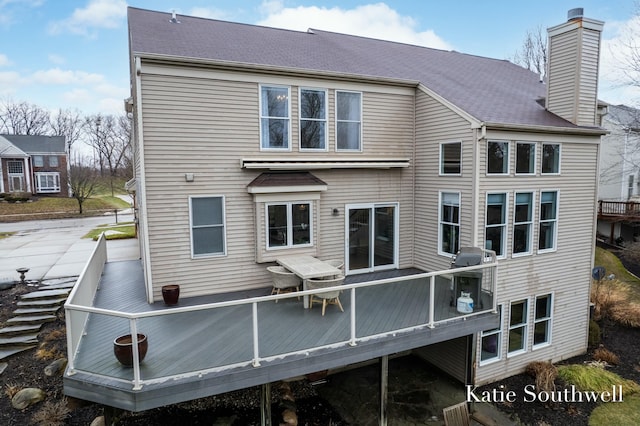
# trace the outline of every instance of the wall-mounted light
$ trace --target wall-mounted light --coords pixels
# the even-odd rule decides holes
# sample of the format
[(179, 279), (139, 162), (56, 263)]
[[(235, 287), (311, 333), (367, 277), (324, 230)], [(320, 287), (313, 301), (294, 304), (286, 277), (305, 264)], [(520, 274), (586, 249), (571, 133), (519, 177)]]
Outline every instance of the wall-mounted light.
[(188, 182), (193, 182), (194, 180), (194, 173), (185, 173), (185, 181)]
[(339, 212), (338, 208), (334, 208), (332, 211), (332, 215), (335, 216), (339, 216)]

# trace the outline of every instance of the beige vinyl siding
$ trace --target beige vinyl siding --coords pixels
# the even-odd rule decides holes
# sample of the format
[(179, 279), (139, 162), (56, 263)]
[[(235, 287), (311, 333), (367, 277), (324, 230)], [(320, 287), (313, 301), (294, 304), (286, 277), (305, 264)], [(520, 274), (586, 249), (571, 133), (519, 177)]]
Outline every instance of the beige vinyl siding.
[(596, 125), (598, 80), (597, 82), (599, 59), (600, 32), (586, 29), (584, 29), (582, 51), (583, 62), (581, 70), (581, 83), (579, 95), (578, 125), (591, 126)]
[[(253, 76), (254, 81), (231, 81), (211, 71), (196, 78), (177, 75), (142, 74), (142, 108), (144, 123), (144, 154), (149, 233), (149, 250), (155, 300), (159, 299), (161, 285), (179, 284), (185, 297), (270, 286), (264, 264), (258, 263), (257, 249), (264, 246), (264, 235), (256, 236), (257, 221), (264, 220), (264, 203), (256, 203), (246, 186), (262, 171), (240, 169), (240, 160), (244, 157), (306, 159), (310, 154), (298, 151), (298, 85), (291, 85), (291, 114), (292, 152), (260, 152), (258, 107), (260, 76)], [(313, 203), (316, 219), (315, 254), (321, 257), (344, 257), (344, 205), (349, 202), (400, 202), (401, 235), (408, 239), (412, 234), (412, 168), (399, 170), (320, 170), (311, 172), (328, 183), (329, 188)], [(383, 94), (377, 85), (372, 93), (363, 89), (363, 150), (361, 156), (411, 156), (413, 144), (413, 94), (393, 89)], [(226, 220), (226, 255), (192, 259), (189, 220), (189, 196), (224, 196)], [(325, 153), (312, 152), (313, 157), (325, 156), (330, 159), (345, 155), (333, 151), (334, 130), (333, 111), (334, 88), (322, 81), (294, 81), (303, 87), (327, 87), (329, 94), (329, 112), (328, 131), (331, 149)], [(412, 248), (408, 243), (400, 252), (404, 266), (411, 266)], [(185, 182), (185, 173), (194, 173), (194, 182)], [(168, 74), (180, 74), (175, 67), (167, 67)], [(333, 207), (339, 209), (339, 217), (332, 216)], [(308, 200), (302, 192), (299, 200)], [(280, 254), (296, 252), (284, 250)]]
[[(439, 191), (461, 192), (460, 211), (460, 246), (472, 245), (472, 212), (473, 206), (472, 183), (474, 172), (474, 147), (473, 134), (469, 122), (424, 93), (418, 91), (416, 105), (416, 139), (415, 228), (416, 236), (415, 265), (428, 270), (438, 270), (450, 268), (450, 257), (438, 256), (438, 219)], [(439, 176), (439, 151), (441, 142), (455, 142), (462, 141), (462, 176)]]
[[(482, 176), (481, 181), (479, 203), (480, 223), (485, 224), (485, 197), (487, 192), (507, 192), (509, 196), (507, 223), (506, 259), (499, 261), (498, 286), (498, 304), (504, 303), (502, 361), (477, 367), (476, 384), (487, 383), (522, 371), (530, 361), (549, 360), (555, 362), (586, 351), (589, 304), (589, 292), (593, 253), (597, 178), (596, 174), (598, 145), (594, 143), (576, 143), (572, 140), (564, 141), (559, 136), (557, 141), (561, 146), (561, 175), (540, 176), (540, 143), (536, 148), (538, 154), (536, 166), (537, 176), (515, 176), (511, 166), (511, 176), (505, 177)], [(533, 255), (511, 258), (514, 197), (515, 191), (531, 191), (535, 192), (533, 236)], [(558, 190), (557, 250), (549, 253), (536, 253), (538, 238), (540, 191)], [(506, 357), (510, 303), (525, 298), (529, 300), (529, 328), (527, 353)], [(532, 351), (533, 337), (532, 332), (535, 296), (553, 293), (552, 344)], [(486, 141), (480, 141), (482, 151), (481, 160), (483, 170), (486, 159)], [(484, 241), (484, 225), (479, 230), (479, 241)], [(513, 167), (514, 155), (513, 143), (510, 157)], [(535, 134), (527, 137), (535, 140)]]
[(414, 350), (415, 354), (462, 383), (467, 383), (467, 363), (470, 356), (467, 349), (467, 340), (471, 336), (464, 336), (458, 338), (441, 342)]

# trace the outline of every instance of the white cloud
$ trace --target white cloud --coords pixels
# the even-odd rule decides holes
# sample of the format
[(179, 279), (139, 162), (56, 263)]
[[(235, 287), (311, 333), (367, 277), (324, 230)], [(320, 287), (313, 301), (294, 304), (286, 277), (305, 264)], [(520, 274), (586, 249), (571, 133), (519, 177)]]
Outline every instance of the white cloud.
[(66, 85), (70, 84), (83, 85), (90, 85), (99, 84), (104, 81), (104, 76), (99, 74), (92, 73), (88, 73), (84, 71), (63, 70), (58, 68), (51, 69), (37, 71), (32, 74), (31, 78), (36, 84), (57, 85)]
[(409, 16), (402, 16), (384, 3), (370, 4), (356, 7), (352, 9), (344, 9), (337, 7), (330, 8), (313, 6), (305, 7), (286, 8), (281, 1), (266, 1), (261, 4), (262, 11), (265, 16), (258, 24), (266, 26), (296, 30), (305, 31), (309, 28), (388, 40), (447, 50), (452, 49), (451, 45), (442, 39), (433, 30), (419, 31), (417, 22)]
[(196, 7), (191, 9), (186, 15), (192, 16), (209, 19), (215, 19), (222, 20), (228, 18), (228, 14), (218, 9), (212, 8)]
[(69, 18), (59, 21), (52, 22), (49, 27), (49, 31), (54, 34), (65, 33), (70, 33), (91, 36), (91, 29), (102, 28), (111, 29), (120, 27), (125, 22), (127, 5), (125, 0), (91, 0), (85, 8), (76, 8)]
[[(637, 105), (640, 101), (640, 88), (629, 85), (629, 62), (637, 52), (637, 46), (640, 42), (640, 15), (636, 15), (625, 21), (614, 21), (606, 23), (602, 40), (600, 70), (600, 98), (605, 101), (613, 103), (623, 103), (629, 105)], [(634, 77), (640, 80), (640, 73), (636, 72)]]
[(11, 65), (11, 62), (7, 56), (3, 54), (0, 54), (0, 67), (5, 66)]
[(48, 57), (49, 61), (54, 64), (61, 65), (65, 63), (66, 63), (66, 59), (63, 56), (55, 54), (49, 54)]

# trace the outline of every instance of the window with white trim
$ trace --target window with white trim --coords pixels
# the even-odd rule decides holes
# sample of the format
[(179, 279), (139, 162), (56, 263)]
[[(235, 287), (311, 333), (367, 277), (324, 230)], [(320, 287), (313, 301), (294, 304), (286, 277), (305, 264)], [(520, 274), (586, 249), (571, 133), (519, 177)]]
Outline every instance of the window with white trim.
[(261, 149), (281, 149), (288, 150), (290, 146), (290, 88), (285, 86), (274, 86), (260, 85), (260, 102), (261, 144)]
[(542, 144), (542, 155), (541, 174), (560, 174), (560, 144)]
[(59, 173), (55, 172), (35, 172), (36, 188), (37, 193), (53, 193), (60, 192), (60, 177)]
[(461, 142), (447, 142), (440, 144), (440, 175), (461, 175)]
[(48, 162), (50, 167), (58, 167), (59, 165), (59, 161), (58, 156), (49, 156), (48, 158)]
[(358, 92), (336, 91), (336, 149), (340, 151), (360, 151), (362, 148), (361, 140), (362, 136), (362, 93)]
[(32, 157), (33, 161), (33, 166), (36, 167), (44, 167), (44, 157), (41, 155), (35, 155)]
[(533, 349), (550, 344), (551, 340), (552, 310), (552, 294), (541, 295), (536, 297), (535, 306), (535, 311), (533, 339)]
[(509, 174), (509, 141), (488, 141), (487, 146), (487, 174)]
[(486, 220), (485, 235), (485, 249), (494, 250), (497, 256), (501, 256), (505, 255), (505, 246), (507, 219), (507, 193), (496, 193), (494, 194), (487, 194)]
[(558, 205), (558, 191), (542, 191), (540, 195), (539, 231), (539, 238), (538, 251), (550, 251), (556, 249), (557, 233)]
[(509, 319), (508, 344), (508, 354), (511, 355), (526, 351), (527, 343), (528, 321), (528, 300), (519, 300), (521, 301), (512, 302), (510, 306)]
[(287, 202), (285, 203), (270, 203), (266, 204), (267, 241), (267, 249), (309, 246), (312, 244), (312, 223), (311, 219), (313, 216), (311, 210), (312, 206), (311, 202)]
[(318, 89), (306, 89), (300, 88), (300, 150), (325, 150), (327, 138), (327, 121), (326, 90)]
[(440, 192), (439, 239), (439, 253), (454, 255), (459, 251), (460, 231), (460, 192)]
[(533, 203), (534, 196), (533, 192), (517, 192), (515, 196), (514, 221), (513, 226), (513, 255), (526, 254), (530, 254), (532, 250)]
[(192, 258), (225, 255), (226, 250), (225, 200), (223, 196), (193, 196), (189, 198)]
[(515, 166), (516, 168), (515, 173), (518, 174), (529, 174), (527, 175), (535, 174), (535, 151), (536, 145), (535, 143), (517, 142), (516, 145), (516, 162)]
[(502, 305), (498, 305), (499, 320), (498, 327), (490, 330), (485, 330), (481, 332), (481, 342), (480, 363), (483, 364), (502, 359), (501, 358), (502, 336)]

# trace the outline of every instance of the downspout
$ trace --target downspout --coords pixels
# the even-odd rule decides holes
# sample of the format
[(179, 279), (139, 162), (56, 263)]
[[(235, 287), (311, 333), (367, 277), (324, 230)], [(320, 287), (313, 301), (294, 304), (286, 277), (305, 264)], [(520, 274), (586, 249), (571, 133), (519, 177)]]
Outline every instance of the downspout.
[(146, 286), (147, 300), (149, 304), (153, 303), (153, 287), (151, 269), (151, 264), (148, 233), (148, 221), (146, 191), (145, 178), (143, 125), (142, 116), (141, 83), (141, 62), (140, 57), (135, 57), (135, 117), (137, 124), (136, 128), (137, 132), (136, 136), (138, 144), (138, 150), (140, 170), (138, 189), (141, 200), (138, 213), (140, 227), (142, 236), (143, 264)]

